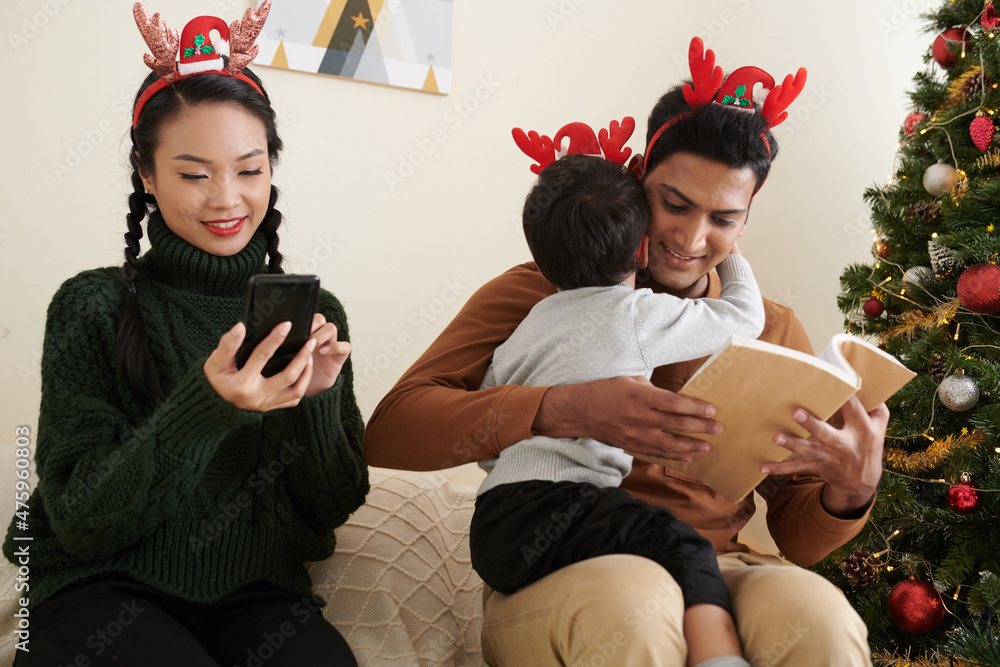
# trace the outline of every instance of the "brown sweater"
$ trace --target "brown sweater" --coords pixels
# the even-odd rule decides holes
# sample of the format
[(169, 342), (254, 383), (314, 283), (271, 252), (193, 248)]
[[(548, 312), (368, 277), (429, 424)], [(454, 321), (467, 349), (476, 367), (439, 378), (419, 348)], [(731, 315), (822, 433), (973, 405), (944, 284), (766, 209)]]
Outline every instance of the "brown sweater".
[[(379, 403), (366, 428), (363, 441), (365, 458), (370, 465), (415, 470), (435, 470), (497, 457), (504, 448), (532, 435), (531, 428), (547, 387), (500, 386), (478, 391), (495, 348), (507, 339), (535, 303), (555, 292), (554, 286), (542, 277), (533, 262), (510, 269), (478, 290), (449, 325)], [(782, 555), (800, 564), (812, 564), (857, 535), (868, 515), (845, 521), (829, 515), (819, 503), (823, 482), (814, 476), (768, 477), (756, 489), (767, 503), (767, 525)], [(707, 487), (663, 467), (636, 460), (621, 487), (649, 504), (666, 507), (712, 542), (718, 553), (749, 550), (737, 541), (738, 533), (756, 510), (752, 494), (739, 504), (730, 502)], [(766, 321), (761, 340), (812, 353), (812, 348), (803, 328), (791, 309), (764, 299)], [(656, 386), (676, 392), (703, 362), (705, 358), (657, 368), (650, 381)], [(721, 287), (717, 275), (711, 272), (708, 297), (718, 298)], [(656, 290), (656, 284), (638, 285)]]

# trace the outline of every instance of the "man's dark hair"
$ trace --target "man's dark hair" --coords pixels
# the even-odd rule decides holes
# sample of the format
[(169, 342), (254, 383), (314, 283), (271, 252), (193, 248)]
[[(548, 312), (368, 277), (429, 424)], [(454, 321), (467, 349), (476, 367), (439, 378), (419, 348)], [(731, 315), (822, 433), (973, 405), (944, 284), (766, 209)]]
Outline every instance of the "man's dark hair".
[(649, 222), (650, 210), (644, 188), (636, 177), (622, 166), (597, 156), (568, 155), (546, 166), (526, 198), (523, 213), (523, 227), (529, 248), (542, 274), (560, 289), (573, 289), (579, 287), (616, 285), (637, 269), (636, 255)]
[(778, 150), (777, 140), (767, 128), (768, 120), (756, 109), (752, 112), (712, 103), (704, 104), (693, 111), (683, 96), (681, 84), (670, 90), (661, 97), (651, 112), (647, 123), (646, 146), (655, 134), (670, 119), (691, 112), (688, 116), (679, 119), (661, 135), (648, 156), (647, 173), (676, 153), (688, 153), (736, 169), (751, 168), (756, 178), (755, 193), (766, 178)]

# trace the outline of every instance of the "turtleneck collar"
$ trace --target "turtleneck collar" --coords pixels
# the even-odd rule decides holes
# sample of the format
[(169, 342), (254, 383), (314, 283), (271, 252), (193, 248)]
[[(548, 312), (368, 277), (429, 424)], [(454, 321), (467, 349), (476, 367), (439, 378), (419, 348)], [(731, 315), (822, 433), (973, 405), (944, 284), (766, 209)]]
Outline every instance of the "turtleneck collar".
[(199, 249), (176, 235), (170, 230), (159, 211), (153, 211), (147, 225), (148, 238), (152, 248), (139, 259), (140, 266), (146, 269), (158, 280), (169, 285), (186, 291), (223, 296), (245, 294), (247, 279), (253, 274), (266, 272), (265, 260), (267, 252), (267, 241), (259, 228), (243, 250), (232, 256), (216, 256)]

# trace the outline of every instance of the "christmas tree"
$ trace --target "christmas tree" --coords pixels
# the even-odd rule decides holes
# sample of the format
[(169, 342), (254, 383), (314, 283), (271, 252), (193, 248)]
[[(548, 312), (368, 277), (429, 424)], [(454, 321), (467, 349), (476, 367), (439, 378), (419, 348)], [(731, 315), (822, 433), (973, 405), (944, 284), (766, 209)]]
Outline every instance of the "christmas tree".
[(872, 338), (919, 375), (892, 398), (880, 489), (871, 517), (861, 535), (815, 567), (844, 591), (867, 625), (874, 664), (898, 666), (965, 665), (1000, 667), (1000, 334), (1000, 141), (992, 140), (1000, 102), (1000, 16), (988, 0), (951, 0), (925, 17), (933, 42), (925, 59), (927, 70), (916, 75), (909, 96), (914, 108), (901, 129), (895, 172), (886, 185), (865, 191), (875, 236), (871, 263), (848, 266), (841, 277), (842, 291), (838, 301), (850, 333)]

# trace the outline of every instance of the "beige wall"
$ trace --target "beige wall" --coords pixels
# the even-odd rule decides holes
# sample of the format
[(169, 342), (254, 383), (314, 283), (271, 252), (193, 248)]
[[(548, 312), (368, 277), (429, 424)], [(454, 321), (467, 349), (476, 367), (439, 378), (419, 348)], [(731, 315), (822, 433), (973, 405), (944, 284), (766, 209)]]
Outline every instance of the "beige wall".
[[(795, 307), (817, 346), (842, 327), (835, 300), (843, 266), (867, 258), (871, 242), (860, 194), (891, 171), (899, 126), (908, 112), (905, 92), (932, 38), (919, 32), (921, 6), (913, 0), (818, 3), (795, 0), (713, 0), (694, 2), (583, 0), (478, 0), (455, 3), (454, 93), (444, 97), (262, 67), (257, 68), (276, 104), (286, 150), (275, 176), (287, 221), (281, 246), (292, 271), (313, 271), (343, 300), (351, 320), (359, 398), (365, 416), (480, 284), (529, 257), (516, 218), (533, 176), (509, 136), (513, 125), (553, 134), (565, 122), (582, 121), (598, 126), (631, 113), (641, 125), (658, 95), (686, 74), (683, 64), (689, 37), (700, 32), (726, 69), (755, 63), (779, 78), (803, 65), (810, 70), (807, 88), (779, 133), (781, 154), (755, 206), (741, 249), (756, 269), (764, 295)], [(0, 13), (3, 150), (0, 167), (5, 209), (0, 219), (0, 422), (0, 445), (13, 445), (15, 426), (36, 424), (39, 395), (38, 365), (47, 301), (63, 280), (86, 268), (120, 263), (125, 226), (127, 106), (146, 71), (140, 58), (145, 47), (134, 25), (129, 0), (4, 0)], [(161, 11), (177, 29), (196, 14), (213, 13), (235, 20), (248, 0), (149, 0), (150, 11)], [(422, 163), (391, 191), (385, 175), (410, 160)], [(641, 130), (629, 145), (642, 151)], [(414, 153), (439, 139), (428, 155)]]

